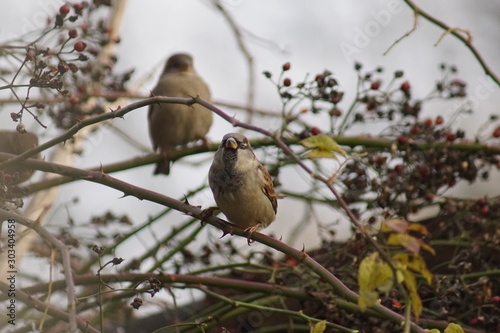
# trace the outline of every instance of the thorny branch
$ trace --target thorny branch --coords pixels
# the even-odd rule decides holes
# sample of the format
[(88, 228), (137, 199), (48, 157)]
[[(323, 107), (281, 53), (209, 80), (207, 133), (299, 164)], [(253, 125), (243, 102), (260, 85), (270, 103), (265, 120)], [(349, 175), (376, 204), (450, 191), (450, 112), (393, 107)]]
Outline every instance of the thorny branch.
[[(126, 195), (131, 195), (143, 200), (149, 200), (167, 206), (194, 217), (201, 219), (201, 209), (177, 200), (121, 181), (99, 171), (88, 171), (66, 166), (35, 160), (30, 160), (25, 163), (33, 168), (47, 172), (55, 173), (73, 178), (99, 183), (122, 191)], [(329, 271), (303, 252), (295, 249), (275, 239), (259, 233), (254, 233), (251, 238), (286, 254), (303, 264), (328, 282), (335, 291), (351, 302), (356, 302), (359, 296), (345, 285)], [(241, 127), (261, 133), (275, 140), (278, 146), (309, 174), (313, 177), (328, 185), (328, 180), (316, 174), (299, 159), (293, 152), (277, 135), (258, 127), (241, 122), (226, 114), (221, 110), (200, 98), (196, 97), (191, 99), (168, 98), (160, 102), (190, 104), (196, 102), (208, 108), (235, 126)], [(83, 127), (111, 118), (121, 117), (132, 110), (160, 101), (160, 97), (133, 103), (116, 111), (95, 117), (76, 125), (64, 134), (38, 147), (42, 150), (67, 139)], [(225, 221), (215, 217), (205, 220), (227, 233), (231, 232), (240, 236), (248, 237), (243, 229), (235, 226), (229, 227)], [(373, 309), (394, 322), (403, 322), (406, 318), (377, 303)], [(330, 189), (355, 225), (360, 228), (360, 224), (336, 190), (329, 184)], [(414, 332), (425, 332), (417, 324), (411, 323)], [(18, 161), (28, 157), (19, 154)], [(8, 161), (13, 163), (14, 158)]]

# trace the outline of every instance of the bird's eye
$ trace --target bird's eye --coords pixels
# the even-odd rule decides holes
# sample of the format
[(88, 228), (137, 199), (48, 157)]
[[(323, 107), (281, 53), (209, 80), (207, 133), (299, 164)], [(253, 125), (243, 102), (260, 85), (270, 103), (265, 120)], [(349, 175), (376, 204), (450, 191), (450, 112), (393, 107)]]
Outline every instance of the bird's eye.
[(247, 149), (248, 147), (247, 143), (245, 142), (240, 142), (239, 144), (239, 148), (242, 149)]

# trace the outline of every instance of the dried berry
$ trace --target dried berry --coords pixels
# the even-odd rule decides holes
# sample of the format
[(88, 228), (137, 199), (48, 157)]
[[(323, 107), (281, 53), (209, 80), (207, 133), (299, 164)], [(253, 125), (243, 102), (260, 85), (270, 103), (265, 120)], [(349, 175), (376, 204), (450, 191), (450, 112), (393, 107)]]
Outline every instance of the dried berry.
[(380, 87), (381, 82), (377, 80), (377, 81), (372, 82), (370, 86), (370, 89), (374, 90), (378, 90)]
[(66, 5), (62, 5), (59, 9), (59, 13), (64, 16), (70, 12), (70, 8), (69, 6), (65, 4)]
[(79, 42), (76, 42), (74, 46), (74, 50), (76, 50), (78, 52), (83, 52), (85, 49), (87, 45), (86, 43), (82, 41), (77, 41)]
[(76, 38), (78, 35), (78, 33), (76, 29), (72, 29), (68, 31), (68, 34), (69, 38)]

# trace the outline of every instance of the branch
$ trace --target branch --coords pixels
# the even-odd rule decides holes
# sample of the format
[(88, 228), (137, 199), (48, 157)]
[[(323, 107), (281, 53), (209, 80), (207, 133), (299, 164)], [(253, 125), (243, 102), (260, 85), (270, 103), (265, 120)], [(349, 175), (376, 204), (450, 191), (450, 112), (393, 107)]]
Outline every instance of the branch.
[(247, 62), (248, 68), (248, 82), (247, 101), (247, 105), (246, 110), (249, 112), (246, 121), (250, 123), (253, 117), (253, 110), (255, 98), (255, 69), (253, 57), (244, 42), (241, 31), (235, 21), (222, 5), (220, 0), (215, 0), (214, 3), (215, 7), (219, 10), (228, 23), (235, 36), (237, 43), (239, 48), (243, 54)]
[[(44, 171), (102, 184), (123, 192), (125, 196), (131, 195), (136, 197), (141, 200), (148, 200), (171, 208), (201, 220), (202, 218), (202, 209), (152, 191), (135, 186), (98, 171), (88, 171), (38, 160), (30, 160), (23, 163), (26, 165), (33, 168)], [(314, 260), (306, 253), (295, 249), (275, 239), (260, 233), (256, 232), (251, 235), (252, 239), (277, 250), (293, 258), (316, 273), (319, 277), (324, 279), (336, 292), (350, 302), (357, 303), (358, 295), (347, 287), (335, 276), (329, 271)], [(225, 234), (230, 233), (247, 238), (249, 236), (242, 227), (228, 224), (227, 222), (213, 216), (204, 221), (222, 230)], [(405, 320), (405, 318), (380, 304), (375, 304), (372, 309), (388, 320), (399, 323)], [(280, 139), (275, 137), (278, 143), (287, 153), (291, 152), (293, 158), (299, 159)], [(412, 328), (414, 332), (424, 333), (424, 330), (416, 324), (412, 323)], [(241, 123), (248, 128), (255, 128), (254, 126)], [(341, 203), (347, 207), (344, 201), (336, 194), (341, 199)], [(272, 134), (262, 129), (257, 129), (266, 133)], [(302, 166), (302, 161), (298, 160)]]
[(63, 265), (65, 278), (67, 282), (68, 315), (69, 316), (70, 332), (76, 332), (77, 326), (77, 322), (75, 302), (76, 297), (75, 294), (75, 288), (72, 274), (70, 258), (69, 252), (66, 246), (56, 238), (40, 224), (34, 221), (31, 221), (18, 214), (8, 211), (0, 210), (0, 220), (14, 220), (24, 226), (34, 230), (43, 238), (54, 245), (60, 252), (62, 257), (62, 263)]
[[(66, 322), (71, 322), (72, 315), (65, 312), (57, 308), (39, 300), (30, 293), (17, 289), (16, 292), (16, 298), (37, 311), (42, 312), (46, 309), (48, 314), (54, 318), (62, 320)], [(83, 332), (100, 333), (100, 331), (91, 326), (88, 322), (82, 319), (76, 318), (76, 324), (79, 329)], [(0, 290), (5, 294), (9, 291), (9, 286), (3, 282), (0, 282)]]
[(450, 27), (444, 23), (428, 14), (419, 7), (411, 0), (403, 0), (415, 13), (424, 18), (428, 21), (439, 27), (445, 31), (445, 34), (450, 33), (458, 39), (470, 50), (481, 66), (487, 75), (492, 78), (495, 83), (500, 87), (500, 80), (493, 71), (489, 67), (484, 60), (476, 48), (472, 45), (470, 35), (466, 38), (457, 32), (462, 30)]

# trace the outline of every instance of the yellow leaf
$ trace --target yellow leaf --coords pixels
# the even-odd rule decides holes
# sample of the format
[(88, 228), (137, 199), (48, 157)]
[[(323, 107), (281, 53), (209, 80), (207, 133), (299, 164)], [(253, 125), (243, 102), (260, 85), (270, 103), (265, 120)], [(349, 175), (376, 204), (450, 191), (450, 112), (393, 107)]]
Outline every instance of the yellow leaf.
[(426, 264), (424, 260), (420, 255), (416, 254), (399, 253), (392, 256), (393, 260), (403, 264), (403, 267), (406, 267), (423, 275), (426, 280), (430, 285), (432, 281), (432, 273), (427, 269)]
[(444, 331), (444, 333), (464, 333), (464, 330), (460, 327), (462, 326), (452, 323), (450, 323)]
[(412, 236), (405, 234), (391, 234), (388, 239), (388, 244), (391, 245), (400, 245), (407, 249), (409, 251), (416, 254), (420, 251), (420, 244), (419, 240)]
[(420, 240), (420, 246), (425, 250), (426, 250), (434, 255), (435, 255), (435, 251), (431, 246)]
[(337, 153), (347, 157), (347, 154), (344, 149), (343, 149), (336, 143), (334, 139), (329, 136), (325, 135), (315, 135), (300, 141), (301, 144), (307, 148), (317, 149), (321, 151), (328, 151)]
[(323, 321), (316, 323), (313, 328), (312, 333), (323, 333), (325, 331), (326, 327), (326, 321)]
[(358, 281), (360, 297), (359, 296), (358, 304), (363, 311), (366, 308), (375, 304), (378, 298), (378, 291), (387, 293), (392, 289), (393, 283), (393, 274), (389, 265), (380, 259), (378, 253), (375, 252), (369, 256), (363, 259), (363, 260), (360, 264), (358, 275)]
[(310, 151), (303, 155), (304, 158), (314, 159), (317, 158), (332, 158), (337, 160), (337, 158), (333, 152), (324, 150), (314, 149), (315, 150)]
[(408, 229), (411, 230), (417, 231), (419, 232), (423, 235), (428, 235), (428, 231), (426, 227), (419, 223), (409, 223), (409, 225)]
[(405, 285), (409, 292), (410, 299), (412, 303), (413, 312), (418, 322), (418, 320), (423, 308), (421, 300), (417, 292), (417, 284), (416, 279), (413, 273), (406, 269), (400, 269), (404, 277), (404, 281)]
[(441, 333), (439, 330), (435, 329), (430, 329), (432, 330), (425, 329), (426, 332), (433, 333)]
[(392, 218), (394, 219), (390, 219), (383, 221), (382, 226), (382, 231), (393, 231), (400, 234), (405, 233), (408, 229), (409, 224), (408, 222), (398, 218)]

